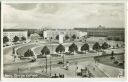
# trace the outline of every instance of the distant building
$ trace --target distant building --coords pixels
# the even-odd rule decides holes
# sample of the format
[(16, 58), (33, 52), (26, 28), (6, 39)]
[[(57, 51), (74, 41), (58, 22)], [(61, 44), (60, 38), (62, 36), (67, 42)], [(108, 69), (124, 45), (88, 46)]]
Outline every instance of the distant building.
[(104, 36), (102, 37), (107, 36), (122, 36), (123, 37), (125, 33), (125, 29), (123, 28), (106, 28), (104, 27), (100, 26), (96, 28), (75, 28), (75, 30), (78, 30), (83, 32), (87, 32), (88, 36), (96, 36), (101, 37)]
[(28, 32), (28, 36), (30, 36), (32, 34), (36, 33), (40, 35), (40, 37), (43, 37), (43, 33), (44, 29), (26, 29)]
[(3, 29), (3, 38), (5, 36), (9, 38), (9, 42), (12, 42), (13, 41), (15, 36), (19, 37), (20, 41), (21, 39), (21, 37), (25, 37), (27, 40), (27, 30), (14, 29)]
[(65, 34), (61, 33), (59, 35), (59, 43), (62, 44), (63, 43), (64, 35)]

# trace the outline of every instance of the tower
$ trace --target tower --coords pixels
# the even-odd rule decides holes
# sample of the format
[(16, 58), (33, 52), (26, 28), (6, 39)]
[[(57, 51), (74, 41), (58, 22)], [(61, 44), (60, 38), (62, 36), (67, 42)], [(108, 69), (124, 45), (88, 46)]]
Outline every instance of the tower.
[(60, 32), (59, 35), (59, 43), (62, 44), (63, 42), (64, 33), (62, 32)]

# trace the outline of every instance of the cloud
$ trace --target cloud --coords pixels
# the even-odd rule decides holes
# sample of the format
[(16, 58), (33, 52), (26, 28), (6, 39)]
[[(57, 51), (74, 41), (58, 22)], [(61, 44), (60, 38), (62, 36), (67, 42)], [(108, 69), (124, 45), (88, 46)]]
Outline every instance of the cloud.
[(43, 26), (49, 26), (54, 28), (58, 27), (59, 28), (64, 28), (64, 27), (68, 28), (80, 26), (89, 27), (101, 25), (112, 27), (123, 27), (124, 25), (124, 4), (120, 3), (26, 3), (22, 4), (12, 3), (8, 3), (10, 4), (5, 4), (4, 3), (3, 8), (5, 11), (3, 12), (4, 16), (4, 22), (6, 26), (5, 28), (8, 27), (9, 29), (9, 25), (15, 25), (26, 26), (29, 28), (39, 28)]
[(36, 7), (36, 3), (20, 3), (14, 4), (8, 3), (5, 5), (9, 5), (14, 8), (18, 10), (30, 10), (35, 8)]

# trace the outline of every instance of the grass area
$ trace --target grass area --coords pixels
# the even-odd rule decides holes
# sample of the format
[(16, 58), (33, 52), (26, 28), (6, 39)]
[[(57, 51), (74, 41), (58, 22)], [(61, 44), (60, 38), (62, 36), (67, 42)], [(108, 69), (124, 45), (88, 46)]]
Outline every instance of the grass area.
[(31, 47), (40, 46), (36, 44), (29, 44), (31, 45), (24, 46), (18, 49), (17, 52), (18, 55), (23, 56), (24, 54), (27, 50), (33, 48)]

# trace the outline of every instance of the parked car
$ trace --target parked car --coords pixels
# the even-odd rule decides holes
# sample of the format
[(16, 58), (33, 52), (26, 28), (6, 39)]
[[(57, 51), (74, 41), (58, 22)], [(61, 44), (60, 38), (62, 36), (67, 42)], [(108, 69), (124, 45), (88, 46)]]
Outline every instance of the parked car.
[(37, 60), (35, 58), (30, 61), (31, 62), (35, 62)]
[(78, 54), (86, 54), (86, 52), (77, 51)]
[(83, 77), (88, 77), (88, 70), (85, 69), (81, 69), (82, 78)]
[(56, 64), (65, 64), (61, 61), (60, 61)]
[(63, 54), (68, 55), (74, 55), (74, 54), (70, 52), (66, 52)]
[(33, 56), (34, 57), (30, 57), (30, 62), (35, 62), (36, 60), (37, 59)]
[(96, 53), (98, 51), (92, 50), (90, 50), (89, 53)]

